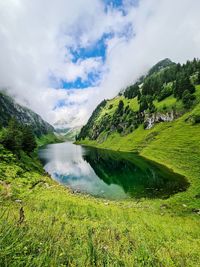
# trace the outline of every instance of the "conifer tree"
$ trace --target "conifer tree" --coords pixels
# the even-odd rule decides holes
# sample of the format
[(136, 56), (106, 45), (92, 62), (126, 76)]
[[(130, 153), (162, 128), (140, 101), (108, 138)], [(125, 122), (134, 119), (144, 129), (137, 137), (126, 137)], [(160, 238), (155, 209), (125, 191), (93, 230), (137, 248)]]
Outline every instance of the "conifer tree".
[(35, 137), (30, 127), (26, 126), (22, 127), (22, 147), (23, 151), (27, 152), (28, 153), (33, 152), (33, 151), (36, 147), (37, 146), (36, 142)]

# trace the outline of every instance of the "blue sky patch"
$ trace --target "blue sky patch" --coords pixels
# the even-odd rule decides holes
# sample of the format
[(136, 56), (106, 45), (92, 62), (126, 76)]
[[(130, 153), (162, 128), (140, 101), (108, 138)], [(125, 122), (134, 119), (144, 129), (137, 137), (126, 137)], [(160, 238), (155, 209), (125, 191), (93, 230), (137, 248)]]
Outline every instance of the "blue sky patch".
[[(108, 12), (109, 8), (114, 8), (120, 10), (124, 16), (128, 15), (126, 10), (125, 11), (124, 0), (102, 0), (105, 5), (105, 12)], [(134, 6), (138, 6), (140, 0), (130, 0), (129, 3), (129, 4)]]
[(98, 71), (88, 73), (87, 79), (85, 80), (84, 81), (81, 77), (77, 77), (77, 78), (75, 81), (59, 80), (52, 74), (49, 75), (50, 86), (52, 86), (56, 89), (58, 89), (62, 88), (67, 90), (74, 89), (85, 89), (89, 87), (91, 87), (98, 86), (102, 77), (102, 73), (100, 70)]
[(123, 0), (102, 0), (104, 3), (107, 9), (108, 8), (110, 7), (117, 8), (123, 7)]
[(88, 74), (87, 80), (84, 80), (79, 77), (74, 81), (73, 82), (61, 81), (61, 87), (68, 90), (71, 89), (85, 89), (85, 88), (97, 86), (100, 81), (101, 77), (101, 73), (99, 72), (92, 72)]
[(114, 8), (120, 10), (125, 17), (126, 13), (124, 9), (123, 0), (101, 0), (104, 2), (105, 6), (105, 12), (109, 12), (107, 11), (111, 8)]
[(103, 62), (105, 62), (106, 56), (106, 51), (107, 47), (106, 42), (107, 40), (112, 38), (114, 34), (110, 33), (105, 33), (100, 39), (90, 46), (86, 47), (82, 47), (74, 49), (75, 48), (70, 48), (70, 52), (73, 57), (72, 62), (75, 63), (79, 60), (84, 60), (88, 58), (92, 58), (99, 57), (101, 58)]
[[(104, 33), (101, 38), (94, 43), (90, 46), (86, 47), (73, 48), (69, 48), (69, 50), (72, 56), (72, 61), (75, 65), (79, 60), (85, 60), (89, 58), (101, 58), (102, 62), (105, 63), (106, 59), (107, 45), (107, 41), (110, 39), (114, 38), (115, 34), (111, 32), (109, 33)], [(60, 87), (68, 90), (71, 89), (84, 89), (90, 87), (98, 86), (102, 77), (103, 70), (99, 69), (98, 71), (96, 70), (91, 71), (88, 75), (86, 80), (84, 80), (80, 77), (76, 77), (78, 78), (74, 81), (72, 82), (65, 81), (61, 81)], [(128, 41), (133, 37), (133, 31), (131, 23), (125, 26), (122, 32), (117, 34), (119, 38), (125, 38), (127, 42)]]
[[(131, 22), (130, 24), (125, 25), (121, 32), (106, 32), (102, 35), (100, 39), (97, 40), (88, 46), (82, 47), (77, 43), (77, 45), (72, 47), (65, 47), (71, 55), (71, 59), (74, 64), (78, 63), (78, 61), (82, 61), (86, 60), (90, 58), (98, 58), (102, 61), (103, 65), (106, 61), (107, 51), (107, 42), (116, 36), (124, 41), (129, 41), (134, 36), (134, 32)], [(80, 78), (82, 77), (77, 77), (75, 81), (71, 81), (63, 80), (60, 81), (56, 80), (56, 77), (50, 77), (52, 83), (57, 83), (59, 88), (63, 88), (67, 90), (74, 89), (84, 89), (90, 87), (99, 86), (104, 70), (101, 66), (98, 70), (91, 69), (91, 71), (88, 75), (86, 79)], [(102, 0), (107, 10), (110, 8), (115, 8), (121, 10), (125, 9), (124, 8), (123, 0)], [(140, 0), (132, 0), (133, 4)], [(65, 103), (60, 103), (63, 104)]]
[(72, 106), (76, 104), (76, 102), (70, 102), (67, 100), (60, 99), (60, 101), (59, 99), (53, 109), (54, 110), (64, 107), (68, 106)]

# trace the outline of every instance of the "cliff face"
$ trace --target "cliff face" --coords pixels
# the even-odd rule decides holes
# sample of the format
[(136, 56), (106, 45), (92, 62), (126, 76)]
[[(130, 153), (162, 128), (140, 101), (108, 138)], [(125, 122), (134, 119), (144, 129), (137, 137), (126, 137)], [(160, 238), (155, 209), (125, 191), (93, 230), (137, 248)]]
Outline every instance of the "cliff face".
[(41, 136), (41, 135), (53, 132), (54, 130), (53, 126), (52, 126), (41, 118), (40, 116), (31, 110), (18, 104), (10, 97), (4, 93), (0, 92), (0, 123), (4, 126), (6, 126), (11, 118), (15, 118), (19, 123), (25, 125), (29, 125), (37, 136)]
[(177, 113), (172, 110), (172, 111), (165, 113), (155, 113), (150, 115), (146, 115), (144, 121), (144, 125), (145, 129), (151, 129), (156, 123), (165, 122), (170, 122), (172, 121), (180, 116), (181, 115)]

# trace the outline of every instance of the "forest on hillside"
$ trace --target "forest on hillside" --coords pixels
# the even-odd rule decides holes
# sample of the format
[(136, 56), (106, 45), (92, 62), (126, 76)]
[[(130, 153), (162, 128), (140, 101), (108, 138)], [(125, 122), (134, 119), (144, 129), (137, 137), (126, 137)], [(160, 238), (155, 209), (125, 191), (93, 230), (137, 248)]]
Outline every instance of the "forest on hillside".
[[(196, 98), (195, 95), (195, 86), (200, 83), (200, 60), (195, 58), (191, 61), (188, 60), (185, 64), (175, 63), (168, 59), (162, 60), (150, 69), (146, 76), (141, 77), (137, 82), (132, 85), (127, 87), (124, 92), (119, 94), (118, 98), (121, 97), (116, 108), (113, 110), (113, 104), (109, 105), (108, 110), (100, 120), (99, 118), (99, 114), (109, 102), (108, 100), (103, 100), (94, 111), (87, 124), (82, 128), (80, 133), (77, 137), (77, 140), (88, 138), (94, 140), (96, 140), (101, 133), (105, 131), (109, 133), (116, 131), (119, 133), (127, 134), (138, 128), (138, 126), (144, 123), (146, 116), (150, 116), (158, 111), (156, 104), (166, 99), (171, 96), (175, 98), (177, 102), (181, 103), (181, 110), (177, 110), (176, 105), (171, 106), (170, 111), (174, 112), (175, 116), (179, 116), (179, 113), (182, 114), (191, 108), (195, 103)], [(134, 110), (129, 104), (126, 104), (126, 99), (131, 100), (135, 99), (138, 107)], [(166, 113), (169, 109), (164, 104), (162, 113)]]

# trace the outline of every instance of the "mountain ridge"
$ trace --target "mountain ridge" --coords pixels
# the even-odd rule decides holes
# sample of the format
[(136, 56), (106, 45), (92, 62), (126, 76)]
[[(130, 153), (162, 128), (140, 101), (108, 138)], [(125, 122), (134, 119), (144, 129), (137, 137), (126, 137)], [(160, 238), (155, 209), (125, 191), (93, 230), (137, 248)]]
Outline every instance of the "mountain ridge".
[(21, 124), (30, 126), (35, 134), (38, 136), (54, 132), (54, 127), (44, 120), (43, 121), (42, 117), (30, 109), (19, 104), (11, 97), (5, 92), (4, 91), (0, 91), (0, 124), (2, 124), (2, 126), (7, 126), (10, 119), (14, 118)]
[(181, 116), (200, 102), (195, 92), (195, 85), (200, 83), (200, 61), (196, 59), (189, 61), (182, 65), (174, 63), (168, 59), (164, 59), (152, 67), (146, 76), (144, 76), (141, 85), (141, 79), (134, 84), (126, 88), (123, 94), (119, 95), (113, 99), (109, 100), (103, 100), (96, 108), (89, 119), (87, 123), (81, 130), (77, 138), (78, 142), (85, 139), (91, 140), (95, 140), (98, 142), (104, 142), (108, 137), (110, 135), (117, 133), (123, 136), (127, 135), (135, 131), (139, 127), (143, 125), (144, 129), (151, 129), (156, 123), (172, 121)]

